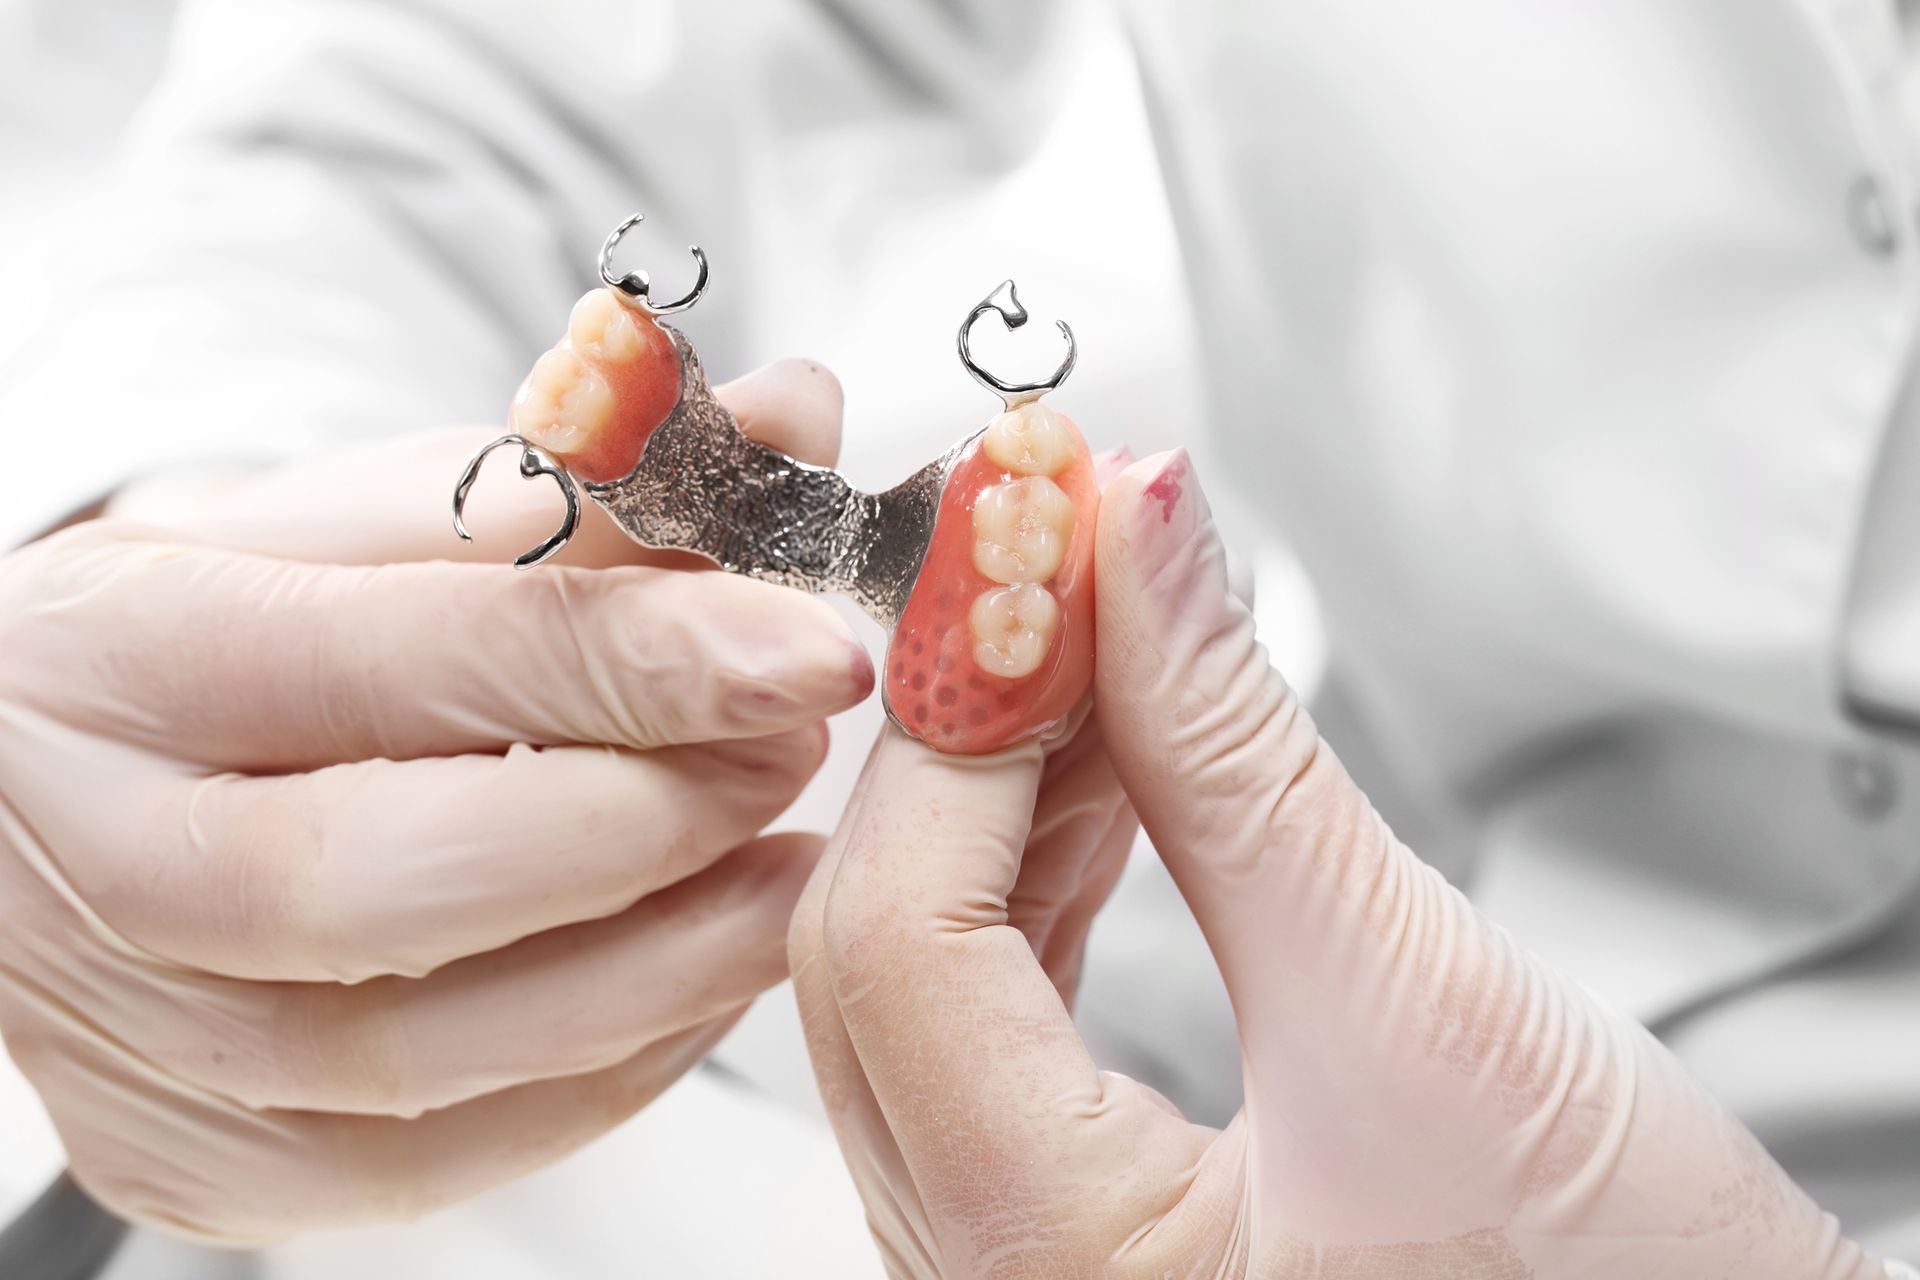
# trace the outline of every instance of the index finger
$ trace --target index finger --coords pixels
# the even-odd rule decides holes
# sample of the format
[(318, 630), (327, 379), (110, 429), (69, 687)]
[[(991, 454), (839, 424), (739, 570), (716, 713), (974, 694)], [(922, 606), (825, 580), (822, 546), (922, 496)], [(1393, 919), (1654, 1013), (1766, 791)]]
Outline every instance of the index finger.
[(917, 1183), (928, 1191), (964, 1182), (980, 1191), (945, 1207), (972, 1226), (1023, 1203), (1035, 1212), (1058, 1204), (1064, 1186), (1100, 1186), (1116, 1207), (1164, 1187), (1173, 1163), (1190, 1162), (1210, 1135), (1169, 1114), (1149, 1090), (1097, 1068), (1027, 938), (1007, 921), (1006, 904), (1017, 880), (1043, 766), (1037, 742), (989, 757), (942, 757), (888, 726), (874, 750), (868, 773), (826, 857), (839, 857), (822, 915), (823, 954), (836, 1002), (863, 1072)]
[(0, 681), (9, 696), (72, 727), (216, 770), (283, 773), (363, 760), (494, 752), (514, 744), (601, 744), (635, 749), (767, 735), (811, 723), (861, 700), (873, 684), (867, 653), (844, 622), (818, 598), (718, 572), (686, 573), (644, 568), (515, 570), (511, 567), (436, 563), (359, 566), (313, 565), (195, 546), (106, 522), (61, 534), (14, 557), (0, 586)]

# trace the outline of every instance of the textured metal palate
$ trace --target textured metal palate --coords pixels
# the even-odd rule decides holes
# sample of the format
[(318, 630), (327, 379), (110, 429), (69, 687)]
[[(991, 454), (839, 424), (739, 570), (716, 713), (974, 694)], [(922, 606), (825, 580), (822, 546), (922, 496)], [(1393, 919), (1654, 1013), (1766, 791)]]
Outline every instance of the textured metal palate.
[(835, 470), (803, 463), (746, 437), (729, 411), (715, 399), (693, 347), (676, 328), (662, 324), (678, 351), (682, 393), (674, 409), (649, 437), (634, 471), (619, 481), (581, 486), (633, 539), (650, 548), (692, 550), (730, 571), (816, 593), (835, 592), (850, 597), (891, 634), (909, 597), (931, 539), (945, 482), (971, 437), (890, 490), (873, 495), (854, 488)]

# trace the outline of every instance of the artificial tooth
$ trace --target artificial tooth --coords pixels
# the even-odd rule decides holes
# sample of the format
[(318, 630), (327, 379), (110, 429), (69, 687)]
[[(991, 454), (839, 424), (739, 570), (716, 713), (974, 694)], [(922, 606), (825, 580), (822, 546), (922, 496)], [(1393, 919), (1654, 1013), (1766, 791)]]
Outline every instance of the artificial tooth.
[(1073, 531), (1075, 516), (1074, 504), (1054, 481), (1037, 475), (987, 487), (979, 496), (973, 508), (974, 564), (985, 577), (1002, 584), (1045, 582), (1055, 575), (1064, 561)]
[(1020, 475), (1052, 476), (1070, 465), (1079, 453), (1079, 445), (1073, 431), (1059, 414), (1037, 400), (1006, 411), (991, 422), (982, 436), (982, 450), (995, 465)]
[(521, 435), (561, 455), (583, 452), (607, 426), (613, 417), (614, 397), (606, 381), (571, 350), (563, 347), (550, 350), (538, 358), (514, 405), (513, 425)]
[(1021, 678), (1038, 669), (1051, 647), (1059, 622), (1059, 605), (1048, 589), (1033, 582), (984, 590), (972, 604), (969, 615), (975, 664), (984, 672), (1006, 678)]
[(643, 345), (635, 315), (615, 298), (610, 289), (600, 288), (585, 295), (575, 304), (568, 321), (568, 337), (573, 348), (588, 358), (616, 362), (630, 361), (640, 353)]

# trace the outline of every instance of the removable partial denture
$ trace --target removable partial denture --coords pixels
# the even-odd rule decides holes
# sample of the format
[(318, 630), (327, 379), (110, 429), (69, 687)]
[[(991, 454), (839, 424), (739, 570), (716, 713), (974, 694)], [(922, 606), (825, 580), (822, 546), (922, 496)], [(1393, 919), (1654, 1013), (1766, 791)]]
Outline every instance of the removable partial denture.
[(516, 396), (510, 414), (510, 429), (552, 453), (578, 478), (592, 482), (615, 482), (632, 472), (650, 435), (673, 409), (680, 396), (680, 365), (672, 338), (653, 318), (622, 302), (610, 288), (599, 288), (582, 297), (571, 312), (566, 337), (540, 357)]
[(1087, 691), (1093, 667), (1092, 564), (1098, 489), (1087, 447), (1074, 423), (1043, 404), (1033, 401), (999, 415), (965, 450), (946, 483), (932, 538), (888, 651), (884, 689), (889, 711), (908, 731), (942, 752), (986, 755), (1061, 723)]
[[(1072, 421), (1034, 400), (999, 415), (965, 449), (947, 479), (928, 549), (889, 646), (884, 689), (889, 712), (911, 733), (946, 753), (986, 755), (1063, 722), (1088, 689), (1093, 665), (1092, 560), (1098, 490), (1086, 444)], [(581, 481), (612, 483), (632, 473), (651, 434), (675, 408), (681, 394), (679, 357), (672, 338), (655, 320), (602, 287), (586, 295), (574, 306), (565, 338), (540, 357), (513, 402), (510, 428), (550, 452)]]

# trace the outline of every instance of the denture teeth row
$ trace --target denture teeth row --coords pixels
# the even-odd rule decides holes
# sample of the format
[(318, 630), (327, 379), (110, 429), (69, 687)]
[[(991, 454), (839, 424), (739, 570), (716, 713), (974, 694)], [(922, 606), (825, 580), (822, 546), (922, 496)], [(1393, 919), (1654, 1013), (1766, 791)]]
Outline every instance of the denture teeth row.
[(1040, 403), (1029, 403), (1001, 414), (985, 430), (981, 448), (990, 462), (1019, 477), (984, 489), (973, 507), (973, 563), (982, 575), (1001, 586), (982, 590), (968, 611), (975, 661), (980, 670), (1006, 678), (1023, 678), (1038, 669), (1048, 653), (1059, 624), (1060, 605), (1046, 584), (1059, 572), (1071, 543), (1076, 513), (1071, 499), (1051, 477), (1075, 461), (1079, 443), (1060, 416)]
[(567, 338), (539, 358), (514, 403), (514, 428), (533, 441), (563, 455), (582, 451), (609, 426), (615, 411), (614, 395), (606, 380), (589, 361), (618, 363), (638, 356), (643, 343), (634, 318), (606, 289), (596, 289), (581, 298), (570, 313)]

